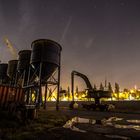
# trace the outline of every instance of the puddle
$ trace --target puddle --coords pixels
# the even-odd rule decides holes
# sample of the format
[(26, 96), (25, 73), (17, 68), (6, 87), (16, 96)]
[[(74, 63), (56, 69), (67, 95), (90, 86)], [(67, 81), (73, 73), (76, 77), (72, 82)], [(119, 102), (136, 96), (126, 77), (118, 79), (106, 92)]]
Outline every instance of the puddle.
[(139, 130), (140, 132), (140, 126), (138, 125), (123, 125), (115, 124), (114, 127), (117, 128), (126, 129), (130, 129)]
[(116, 135), (105, 135), (106, 137), (113, 138), (121, 139), (126, 140), (132, 140), (128, 137)]
[[(115, 128), (124, 129), (132, 129), (140, 131), (140, 120), (125, 120), (124, 118), (120, 118), (116, 117), (105, 118), (101, 120), (89, 119), (87, 118), (75, 117), (71, 119), (72, 120), (67, 121), (65, 125), (62, 127), (67, 128), (68, 128), (74, 131), (82, 132), (86, 133), (84, 132), (88, 132), (86, 130), (82, 130), (76, 127), (75, 124), (85, 124), (96, 125), (100, 125), (106, 127), (110, 126)], [(127, 123), (128, 124), (123, 125), (125, 124), (118, 124), (122, 121), (123, 121)], [(137, 124), (135, 126), (134, 122), (135, 123)], [(133, 124), (131, 124), (132, 122)]]
[(140, 120), (127, 120), (127, 122), (133, 123), (140, 124)]
[[(82, 130), (74, 126), (76, 123), (80, 123), (80, 122), (85, 123), (86, 123), (86, 124), (90, 122), (89, 119), (82, 118), (76, 117), (72, 118), (71, 120), (67, 121), (65, 125), (62, 127), (67, 128), (68, 128), (74, 131), (83, 132), (84, 133), (87, 131), (83, 130)], [(79, 120), (80, 120), (81, 121), (79, 121)]]

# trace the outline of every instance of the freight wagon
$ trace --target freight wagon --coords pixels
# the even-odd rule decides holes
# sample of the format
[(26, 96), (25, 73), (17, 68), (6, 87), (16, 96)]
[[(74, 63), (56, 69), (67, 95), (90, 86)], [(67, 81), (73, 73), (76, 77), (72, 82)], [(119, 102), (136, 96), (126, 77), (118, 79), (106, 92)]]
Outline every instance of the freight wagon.
[(20, 119), (24, 119), (24, 120), (28, 119), (32, 119), (36, 117), (37, 116), (36, 112), (36, 108), (35, 104), (28, 104), (27, 101), (27, 92), (28, 94), (27, 90), (19, 87), (15, 87), (4, 85), (0, 85), (0, 108), (3, 110), (5, 110), (12, 114), (17, 116)]

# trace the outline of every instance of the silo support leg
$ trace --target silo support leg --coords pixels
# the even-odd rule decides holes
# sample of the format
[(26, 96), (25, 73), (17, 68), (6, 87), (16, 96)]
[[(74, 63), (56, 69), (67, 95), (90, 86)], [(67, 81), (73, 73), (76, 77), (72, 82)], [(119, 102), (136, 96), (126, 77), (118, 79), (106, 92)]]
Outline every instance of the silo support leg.
[(60, 87), (60, 66), (58, 69), (58, 78), (57, 91), (57, 95), (56, 108), (57, 112), (59, 109), (59, 99)]
[(40, 82), (42, 82), (41, 78), (42, 74), (42, 63), (40, 63), (40, 67), (39, 76), (39, 92), (38, 103), (40, 108), (42, 101), (42, 83)]
[(46, 109), (47, 100), (47, 96), (48, 86), (46, 83), (45, 90), (45, 98), (44, 105), (44, 109)]

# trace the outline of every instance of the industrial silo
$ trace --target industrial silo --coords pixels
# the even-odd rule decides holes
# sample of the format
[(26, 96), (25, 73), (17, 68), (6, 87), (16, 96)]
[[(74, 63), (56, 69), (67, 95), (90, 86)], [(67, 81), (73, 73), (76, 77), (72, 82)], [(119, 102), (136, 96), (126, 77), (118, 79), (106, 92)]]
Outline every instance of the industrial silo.
[[(46, 89), (48, 89), (48, 85), (56, 86), (57, 87), (53, 89), (56, 90), (57, 90), (57, 99), (56, 108), (58, 109), (59, 96), (60, 80), (60, 63), (61, 51), (62, 49), (60, 45), (56, 42), (52, 40), (46, 39), (40, 39), (33, 41), (31, 45), (32, 50), (31, 59), (31, 64), (35, 74), (33, 75), (37, 75), (38, 78), (37, 85), (39, 85), (38, 104), (40, 105), (42, 102), (42, 91), (41, 86), (43, 85), (41, 84), (46, 85)], [(45, 101), (44, 106), (45, 108), (46, 101), (46, 97), (47, 93), (45, 91)], [(57, 77), (55, 79), (53, 73), (57, 73)], [(52, 78), (53, 80), (51, 81), (50, 79)]]
[(8, 66), (7, 73), (9, 77), (11, 82), (14, 83), (16, 76), (17, 70), (17, 66), (18, 60), (11, 60), (9, 61), (8, 62)]
[(19, 50), (18, 56), (19, 54), (19, 59), (17, 68), (18, 72), (22, 73), (25, 71), (23, 70), (28, 70), (30, 64), (31, 50), (21, 50), (20, 52)]
[[(37, 40), (36, 39), (33, 43), (32, 41), (31, 48), (32, 46), (31, 63), (32, 67), (37, 70), (37, 75), (38, 77), (41, 76), (40, 78), (43, 80), (47, 80), (53, 73), (60, 64), (60, 54), (62, 49), (60, 45), (56, 42), (48, 39), (41, 39)], [(41, 75), (38, 74), (42, 73), (41, 74)]]
[(0, 83), (3, 84), (7, 84), (8, 83), (8, 79), (7, 72), (8, 64), (6, 63), (0, 63)]
[(20, 50), (18, 54), (19, 56), (17, 67), (18, 74), (17, 79), (18, 81), (22, 81), (22, 83), (27, 84), (28, 75), (30, 64), (31, 50), (21, 50), (21, 52)]

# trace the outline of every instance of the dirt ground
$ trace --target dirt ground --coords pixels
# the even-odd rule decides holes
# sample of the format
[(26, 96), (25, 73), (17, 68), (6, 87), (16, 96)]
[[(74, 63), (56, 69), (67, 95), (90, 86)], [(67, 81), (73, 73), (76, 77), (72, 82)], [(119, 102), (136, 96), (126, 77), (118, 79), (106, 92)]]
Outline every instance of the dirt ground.
[[(119, 139), (140, 139), (140, 130), (136, 130), (131, 128), (116, 128), (112, 126), (106, 126), (102, 124), (98, 123), (97, 124), (81, 123), (74, 123), (72, 127), (72, 128), (65, 128), (63, 127), (65, 123), (75, 117), (77, 117), (94, 120), (101, 120), (111, 118), (109, 117), (123, 118), (123, 120), (140, 120), (140, 114), (135, 112), (125, 112), (121, 113), (115, 112), (103, 112), (97, 111), (75, 110), (70, 110), (66, 108), (62, 108), (58, 111), (57, 111), (52, 107), (48, 107), (46, 111), (42, 109), (39, 111), (39, 115), (38, 119), (31, 121), (31, 120), (24, 123), (20, 122), (6, 112), (1, 111), (0, 122), (0, 140), (26, 140), (30, 139), (35, 140), (56, 140), (54, 139), (61, 140), (69, 140), (73, 139), (88, 140), (94, 139), (92, 140), (98, 140)], [(110, 122), (114, 125), (114, 123), (118, 124), (125, 127), (126, 125), (128, 126), (133, 124), (135, 127), (139, 128), (140, 124), (140, 122), (136, 123), (131, 123), (123, 121), (117, 122), (117, 123), (114, 121)], [(75, 131), (72, 129), (74, 127), (87, 132), (83, 132)]]

